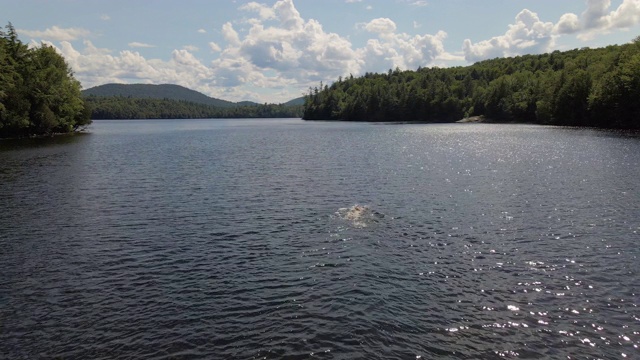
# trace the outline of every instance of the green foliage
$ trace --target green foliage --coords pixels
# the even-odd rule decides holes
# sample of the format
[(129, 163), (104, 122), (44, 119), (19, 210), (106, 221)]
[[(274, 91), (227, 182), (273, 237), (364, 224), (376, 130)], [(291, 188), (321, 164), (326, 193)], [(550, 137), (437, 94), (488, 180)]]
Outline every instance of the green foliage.
[(390, 71), (385, 74), (366, 73), (363, 77), (342, 79), (330, 86), (310, 89), (305, 98), (303, 119), (370, 121), (409, 121), (432, 122), (456, 121), (466, 116), (481, 115), (496, 121), (519, 122), (579, 126), (592, 126), (622, 128), (640, 128), (640, 42), (639, 37), (629, 44), (596, 49), (583, 49), (539, 55), (531, 55), (482, 61), (471, 66), (445, 69), (435, 68), (423, 68), (416, 71)]
[(198, 118), (277, 118), (302, 117), (302, 106), (291, 106), (270, 104), (227, 107), (218, 107), (192, 102), (163, 99), (140, 98), (116, 96), (88, 96), (84, 98), (92, 110), (91, 118), (96, 119), (175, 119)]
[(90, 123), (91, 121), (80, 92), (80, 84), (73, 77), (70, 69), (63, 58), (51, 47), (45, 45), (31, 49), (18, 40), (15, 29), (9, 24), (6, 32), (0, 30), (0, 137), (17, 137), (70, 132)]

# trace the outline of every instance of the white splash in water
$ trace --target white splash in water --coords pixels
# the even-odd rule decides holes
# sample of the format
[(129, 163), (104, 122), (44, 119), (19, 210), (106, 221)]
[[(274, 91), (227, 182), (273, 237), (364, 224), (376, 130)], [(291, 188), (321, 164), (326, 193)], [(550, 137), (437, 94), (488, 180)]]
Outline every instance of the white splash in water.
[(340, 218), (351, 222), (354, 227), (358, 228), (362, 228), (366, 227), (373, 222), (376, 222), (378, 218), (382, 217), (383, 215), (371, 209), (370, 206), (357, 204), (349, 208), (340, 208), (336, 213)]

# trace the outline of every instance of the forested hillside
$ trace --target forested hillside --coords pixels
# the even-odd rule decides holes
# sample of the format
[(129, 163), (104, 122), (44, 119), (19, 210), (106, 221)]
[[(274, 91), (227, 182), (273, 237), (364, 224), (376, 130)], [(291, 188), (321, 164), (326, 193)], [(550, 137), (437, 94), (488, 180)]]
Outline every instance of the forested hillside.
[(51, 47), (44, 45), (30, 49), (18, 39), (15, 29), (11, 24), (6, 26), (7, 32), (0, 30), (0, 137), (19, 137), (71, 132), (91, 122), (90, 114), (80, 93), (80, 84), (72, 75), (71, 70), (63, 58)]
[[(112, 83), (98, 86), (81, 91), (86, 96), (90, 95), (111, 97), (115, 96), (137, 98), (166, 99), (172, 100), (185, 101), (219, 107), (233, 107), (239, 105), (230, 101), (213, 98), (205, 95), (199, 92), (182, 86), (171, 84), (163, 84), (159, 85), (147, 84), (114, 84)], [(251, 105), (256, 103), (246, 103), (241, 105)]]
[(288, 106), (292, 106), (303, 105), (305, 100), (304, 101), (304, 97), (300, 97), (291, 100), (285, 103), (284, 104)]
[(621, 128), (640, 128), (640, 36), (629, 44), (596, 49), (583, 49), (539, 55), (531, 55), (482, 61), (471, 66), (442, 69), (438, 68), (423, 68), (416, 71), (390, 71), (386, 74), (368, 73), (361, 77), (341, 79), (329, 86), (312, 89), (305, 98), (303, 119), (349, 120), (354, 121), (403, 121), (448, 122), (475, 115), (482, 115), (493, 121)]
[(218, 107), (186, 101), (180, 101), (165, 99), (136, 98), (117, 96), (106, 97), (98, 96), (88, 96), (84, 98), (92, 110), (92, 119), (176, 119), (199, 118), (273, 118), (302, 117), (302, 106), (290, 106), (270, 104), (227, 107)]
[(92, 110), (92, 119), (175, 119), (198, 118), (275, 118), (302, 117), (302, 104), (262, 104), (246, 101), (236, 103), (209, 97), (199, 92), (177, 85), (166, 84), (160, 85), (138, 84), (107, 84), (84, 90), (83, 93)]

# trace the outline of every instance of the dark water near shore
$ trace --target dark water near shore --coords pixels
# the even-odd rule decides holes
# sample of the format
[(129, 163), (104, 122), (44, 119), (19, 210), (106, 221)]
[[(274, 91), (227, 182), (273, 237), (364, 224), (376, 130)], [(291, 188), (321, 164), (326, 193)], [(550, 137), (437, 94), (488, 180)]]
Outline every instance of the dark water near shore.
[(46, 358), (385, 359), (447, 358), (454, 359), (542, 358), (619, 359), (640, 358), (640, 136), (627, 133), (520, 125), (458, 124), (440, 125), (383, 125), (282, 120), (203, 120), (199, 121), (96, 121), (90, 134), (22, 142), (0, 142), (0, 358)]

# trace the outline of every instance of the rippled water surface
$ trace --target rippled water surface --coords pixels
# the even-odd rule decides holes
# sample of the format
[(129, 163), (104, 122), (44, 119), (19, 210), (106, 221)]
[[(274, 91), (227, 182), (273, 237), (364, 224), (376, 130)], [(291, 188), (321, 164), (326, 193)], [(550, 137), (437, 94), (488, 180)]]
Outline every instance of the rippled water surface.
[(41, 140), (0, 142), (0, 358), (41, 358), (398, 359), (596, 358), (607, 359), (640, 358), (640, 135), (593, 130), (519, 125), (459, 124), (439, 125), (383, 125), (283, 120), (192, 120), (184, 121), (95, 121), (90, 134)]

